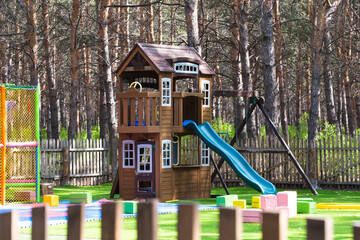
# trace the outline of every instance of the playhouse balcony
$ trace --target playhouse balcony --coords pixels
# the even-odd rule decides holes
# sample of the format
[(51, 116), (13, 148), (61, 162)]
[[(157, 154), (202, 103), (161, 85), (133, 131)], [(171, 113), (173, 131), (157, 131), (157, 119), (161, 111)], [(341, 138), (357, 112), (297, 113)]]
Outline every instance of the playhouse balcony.
[(119, 116), (118, 133), (154, 133), (159, 132), (159, 116), (160, 92), (140, 92), (134, 88), (130, 88), (125, 92), (121, 92), (117, 93), (119, 112)]

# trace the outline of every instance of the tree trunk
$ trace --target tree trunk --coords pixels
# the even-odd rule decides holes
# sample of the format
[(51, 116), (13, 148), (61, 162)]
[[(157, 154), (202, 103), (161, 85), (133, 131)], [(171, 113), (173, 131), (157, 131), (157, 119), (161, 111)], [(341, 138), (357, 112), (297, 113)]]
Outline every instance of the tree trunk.
[(5, 41), (1, 40), (0, 41), (0, 51), (1, 67), (1, 71), (0, 76), (2, 84), (3, 83), (8, 83), (8, 64), (6, 52), (6, 47), (7, 43)]
[(47, 138), (59, 139), (58, 120), (58, 116), (57, 97), (57, 93), (53, 76), (53, 71), (51, 61), (51, 52), (49, 36), (49, 24), (48, 9), (47, 0), (43, 0), (42, 3), (43, 25), (44, 50), (44, 55), (46, 66), (45, 65), (47, 88), (48, 86), (48, 97), (50, 109), (51, 129), (51, 135)]
[(86, 107), (85, 105), (86, 110), (86, 114), (87, 132), (87, 138), (90, 139), (92, 138), (92, 105), (91, 86), (91, 65), (90, 67), (91, 61), (91, 51), (90, 47), (86, 47), (84, 51), (85, 67), (85, 80), (84, 78), (85, 86), (85, 101)]
[(274, 27), (275, 37), (275, 51), (276, 73), (276, 81), (279, 85), (280, 112), (280, 117), (281, 127), (283, 135), (285, 138), (288, 136), (287, 129), (287, 125), (286, 102), (286, 89), (284, 79), (283, 68), (282, 57), (283, 59), (282, 52), (282, 41), (283, 43), (282, 34), (282, 29), (280, 13), (280, 2), (279, 0), (275, 0), (274, 5), (274, 15), (275, 23)]
[(39, 84), (38, 75), (38, 65), (37, 61), (38, 45), (36, 32), (37, 28), (36, 9), (36, 0), (26, 0), (26, 9), (27, 9), (26, 13), (27, 23), (26, 22), (27, 29), (25, 33), (25, 37), (27, 41), (26, 45), (28, 53), (29, 59), (30, 81), (30, 85), (34, 85), (35, 86)]
[(300, 41), (299, 41), (297, 57), (296, 68), (296, 94), (297, 92), (296, 101), (296, 105), (295, 116), (296, 126), (299, 133), (300, 131), (300, 119), (302, 115), (302, 100), (301, 100), (303, 95), (302, 84), (302, 75), (303, 71), (301, 70), (302, 50), (302, 45)]
[(158, 26), (158, 44), (162, 44), (163, 39), (162, 34), (163, 36), (163, 22), (162, 9), (162, 5), (163, 4), (159, 3), (158, 8), (158, 16), (159, 20), (157, 21), (159, 21)]
[[(139, 32), (140, 30), (139, 42), (146, 42), (146, 39), (147, 35), (145, 31), (146, 31), (146, 22), (147, 22), (144, 11), (145, 10), (144, 7), (140, 7), (140, 15), (139, 13), (140, 20), (139, 25), (140, 23), (140, 27)], [(145, 0), (140, 0), (140, 5), (144, 5), (145, 4)]]
[(312, 73), (311, 86), (311, 103), (308, 124), (308, 145), (309, 151), (307, 163), (307, 168), (309, 172), (309, 177), (313, 184), (317, 187), (317, 158), (315, 150), (316, 148), (319, 115), (320, 103), (319, 95), (320, 91), (320, 82), (322, 74), (322, 68), (321, 70), (322, 63), (321, 54), (321, 50), (323, 42), (324, 20), (324, 0), (314, 0), (313, 5), (314, 21), (313, 23), (312, 50), (311, 75)]
[[(278, 107), (278, 101), (277, 97), (279, 92), (278, 85), (276, 81), (275, 54), (274, 45), (274, 36), (273, 27), (274, 23), (272, 14), (273, 2), (272, 0), (266, 0), (262, 2), (261, 7), (262, 11), (261, 22), (262, 40), (263, 74), (264, 79), (265, 101), (265, 109), (274, 123), (277, 128), (278, 126), (278, 120), (279, 116)], [(274, 134), (269, 124), (266, 122), (266, 133), (270, 135)]]
[[(104, 47), (103, 44), (104, 44), (102, 36), (104, 29), (103, 31), (103, 26), (100, 21), (100, 23), (98, 26), (98, 79), (99, 101), (99, 116), (100, 134), (100, 138), (107, 138), (108, 136), (108, 116), (106, 102), (106, 94), (105, 87), (106, 83), (104, 77), (106, 76), (106, 72), (104, 75), (103, 54)], [(102, 11), (101, 8), (100, 0), (96, 0), (96, 7), (97, 19), (98, 19), (102, 18), (100, 16)]]
[[(253, 91), (253, 85), (251, 73), (250, 68), (249, 49), (248, 30), (248, 13), (249, 5), (250, 1), (246, 0), (240, 0), (239, 7), (239, 14), (238, 18), (239, 26), (239, 40), (240, 40), (239, 44), (241, 68), (241, 73), (244, 91)], [(257, 134), (255, 123), (255, 114), (252, 114), (247, 123), (247, 135), (250, 137), (255, 137)], [(247, 114), (247, 110), (249, 106), (247, 106), (245, 110), (245, 114)]]
[[(120, 11), (120, 60), (124, 59), (128, 53), (129, 51), (129, 19), (128, 8), (121, 8)], [(128, 0), (120, 0), (120, 3), (125, 6), (128, 5)]]
[(342, 0), (335, 2), (332, 6), (328, 6), (328, 9), (326, 10), (324, 32), (324, 61), (323, 65), (324, 71), (324, 89), (327, 115), (327, 119), (330, 124), (334, 124), (338, 132), (340, 132), (338, 119), (336, 115), (335, 103), (334, 98), (334, 90), (333, 88), (334, 82), (331, 69), (332, 63), (331, 58), (332, 60), (332, 36), (330, 30), (330, 24), (332, 20), (334, 12), (336, 11), (337, 7)]
[(77, 91), (79, 79), (79, 68), (78, 70), (79, 55), (77, 45), (77, 27), (79, 19), (80, 4), (80, 0), (73, 0), (73, 6), (71, 19), (70, 38), (70, 74), (71, 80), (70, 101), (69, 122), (68, 135), (68, 139), (74, 139), (77, 132), (77, 123), (78, 115), (77, 108), (78, 106)]
[[(154, 32), (153, 15), (153, 9), (152, 4), (149, 4), (148, 9), (147, 17), (148, 21), (147, 27), (148, 29), (147, 34), (147, 38), (149, 43), (154, 43), (155, 38), (154, 36)], [(151, 1), (149, 0), (147, 0), (147, 3), (151, 3)]]
[(194, 47), (197, 52), (201, 55), (201, 49), (199, 36), (198, 17), (198, 0), (185, 0), (185, 14), (187, 30), (187, 34), (188, 46)]

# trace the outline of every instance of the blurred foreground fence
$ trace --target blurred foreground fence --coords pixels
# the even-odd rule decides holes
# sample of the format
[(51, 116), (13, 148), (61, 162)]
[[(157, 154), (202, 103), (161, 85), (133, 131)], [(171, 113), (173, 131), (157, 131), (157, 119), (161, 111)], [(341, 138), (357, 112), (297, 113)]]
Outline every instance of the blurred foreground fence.
[(54, 186), (58, 186), (70, 184), (75, 186), (96, 185), (107, 183), (111, 180), (111, 171), (109, 153), (109, 143), (105, 139), (89, 140), (59, 140), (51, 139), (49, 140), (42, 140), (40, 148), (41, 150), (41, 170), (40, 174), (42, 183), (54, 183)]
[[(122, 216), (123, 210), (123, 202), (114, 202), (102, 204), (101, 240), (127, 239), (123, 232)], [(139, 203), (138, 207), (137, 224), (137, 240), (157, 240), (159, 231), (158, 224), (157, 201), (153, 200), (154, 201)], [(179, 205), (177, 225), (177, 240), (200, 240), (201, 235), (199, 214), (198, 209), (196, 204), (189, 204), (185, 205)], [(263, 212), (262, 237), (263, 240), (283, 240), (287, 239), (288, 225), (287, 210), (276, 210), (278, 211)], [(242, 212), (240, 208), (221, 208), (219, 215), (219, 240), (238, 240), (242, 239)], [(81, 240), (85, 239), (85, 205), (73, 205), (68, 207), (67, 240)], [(307, 239), (314, 240), (320, 240), (333, 239), (333, 221), (329, 218), (318, 218), (312, 217), (307, 219)], [(47, 221), (48, 211), (46, 206), (32, 208), (32, 234), (31, 239), (36, 240), (43, 240), (47, 239)], [(17, 223), (18, 217), (16, 210), (11, 211), (11, 212), (0, 214), (0, 234), (2, 238), (14, 240), (18, 239)], [(353, 229), (354, 235), (354, 239), (360, 239), (360, 229), (359, 224), (355, 223)]]
[[(313, 160), (317, 162), (315, 171), (317, 176), (318, 183), (321, 188), (336, 189), (357, 189), (360, 185), (360, 134), (353, 136), (334, 136), (318, 139), (316, 149), (313, 149), (315, 158)], [(254, 169), (262, 176), (273, 183), (278, 187), (283, 188), (301, 188), (306, 186), (300, 175), (291, 161), (286, 151), (275, 136), (268, 136), (249, 139), (244, 143), (238, 144), (237, 150), (243, 155)], [(309, 149), (306, 140), (295, 138), (290, 138), (287, 141), (291, 150), (306, 173), (307, 171), (307, 160)], [(220, 170), (224, 179), (228, 186), (239, 186), (242, 182), (228, 164), (226, 162)], [(213, 182), (213, 186), (221, 186), (220, 181), (217, 176)], [(213, 155), (217, 161), (220, 160), (218, 155)]]

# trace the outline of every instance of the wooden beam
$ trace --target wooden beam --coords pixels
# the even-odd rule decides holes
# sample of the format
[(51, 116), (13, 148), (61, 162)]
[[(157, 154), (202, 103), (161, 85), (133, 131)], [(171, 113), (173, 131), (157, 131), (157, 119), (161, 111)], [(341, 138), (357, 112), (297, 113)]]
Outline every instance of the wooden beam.
[(220, 220), (219, 227), (220, 225), (219, 234), (219, 239), (222, 240), (240, 240), (242, 236), (243, 227), (242, 222), (242, 213), (240, 209), (241, 208), (220, 208)]
[(254, 97), (259, 97), (259, 92), (257, 91), (248, 91), (230, 90), (213, 90), (212, 93), (214, 97), (218, 97), (222, 96), (227, 97), (247, 97), (245, 98)]
[[(286, 240), (287, 238), (288, 224), (288, 218), (287, 220), (288, 215), (286, 211), (284, 210), (272, 210), (274, 211), (263, 212), (263, 222), (262, 226), (263, 240)], [(317, 238), (312, 238), (315, 239)]]

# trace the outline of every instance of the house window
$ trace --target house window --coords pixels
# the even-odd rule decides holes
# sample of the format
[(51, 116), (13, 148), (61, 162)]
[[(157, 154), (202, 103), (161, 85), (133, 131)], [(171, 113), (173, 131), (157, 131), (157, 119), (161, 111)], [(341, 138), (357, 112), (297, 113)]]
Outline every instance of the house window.
[(205, 143), (201, 141), (201, 165), (204, 166), (209, 166), (210, 152), (209, 148)]
[(152, 145), (150, 144), (139, 144), (137, 147), (137, 160), (138, 158), (137, 167), (137, 171), (140, 173), (151, 173), (152, 171)]
[(174, 64), (174, 68), (176, 73), (185, 73), (194, 74), (198, 74), (198, 65), (193, 63), (185, 62), (179, 62)]
[(134, 141), (132, 140), (124, 140), (122, 145), (123, 155), (123, 168), (134, 168), (134, 157), (135, 159), (134, 152)]
[(163, 140), (162, 143), (162, 168), (171, 168), (171, 140)]
[(169, 78), (162, 78), (162, 92), (161, 90), (162, 96), (162, 106), (171, 106), (171, 79)]
[(203, 107), (210, 107), (210, 81), (208, 80), (202, 80), (201, 83), (201, 92), (204, 93), (204, 98)]

